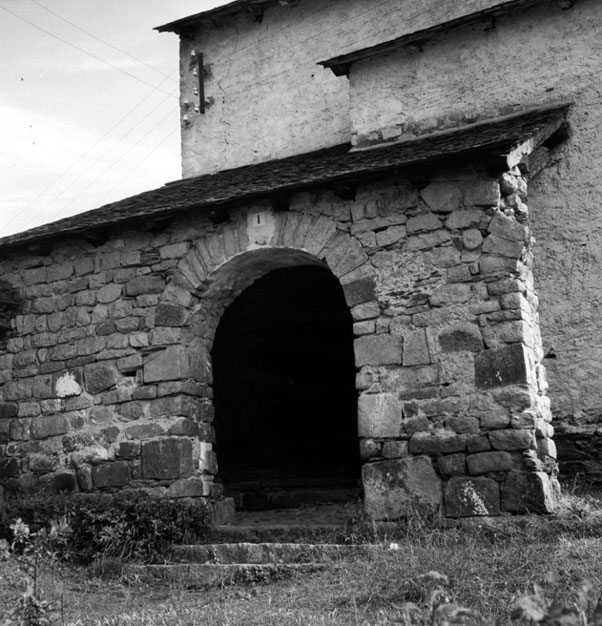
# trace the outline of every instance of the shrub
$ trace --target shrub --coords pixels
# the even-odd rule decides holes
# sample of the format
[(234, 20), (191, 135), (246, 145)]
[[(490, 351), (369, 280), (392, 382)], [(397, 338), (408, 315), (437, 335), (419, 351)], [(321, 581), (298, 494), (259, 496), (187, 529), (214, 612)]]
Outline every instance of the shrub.
[(144, 495), (120, 495), (37, 497), (7, 502), (6, 510), (0, 522), (0, 538), (11, 539), (10, 523), (19, 518), (35, 532), (48, 526), (52, 520), (65, 516), (72, 531), (59, 556), (83, 564), (87, 564), (98, 558), (109, 557), (147, 562), (155, 562), (164, 559), (172, 544), (204, 539), (208, 528), (208, 512), (204, 505), (191, 501), (150, 498)]

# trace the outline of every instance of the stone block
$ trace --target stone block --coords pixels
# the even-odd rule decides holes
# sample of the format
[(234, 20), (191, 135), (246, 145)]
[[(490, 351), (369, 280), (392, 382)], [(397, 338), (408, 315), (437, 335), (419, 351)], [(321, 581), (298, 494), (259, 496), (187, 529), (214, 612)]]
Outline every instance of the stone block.
[(156, 275), (145, 275), (143, 276), (137, 276), (129, 280), (125, 286), (125, 292), (127, 296), (136, 296), (144, 294), (161, 293), (165, 287), (165, 280), (162, 276)]
[(19, 460), (15, 458), (0, 458), (0, 479), (9, 478), (18, 476), (20, 472)]
[(402, 412), (402, 405), (394, 394), (361, 394), (358, 400), (358, 435), (365, 438), (382, 437), (397, 437), (401, 434)]
[(191, 498), (206, 497), (210, 495), (208, 487), (209, 483), (205, 480), (197, 477), (189, 477), (191, 478), (181, 479), (176, 481), (169, 486), (165, 495), (170, 498), (182, 498), (186, 497)]
[(524, 248), (523, 243), (507, 239), (505, 239), (494, 234), (491, 234), (485, 238), (482, 249), (483, 253), (495, 255), (502, 257), (507, 257), (511, 259), (516, 259), (520, 258)]
[(165, 438), (142, 443), (142, 471), (144, 478), (157, 479), (172, 479), (189, 477), (193, 472), (192, 444), (190, 440), (185, 438)]
[(502, 488), (502, 510), (514, 513), (552, 513), (557, 506), (560, 493), (558, 485), (555, 479), (551, 479), (548, 475), (542, 472), (517, 472), (511, 471), (507, 476)]
[(115, 301), (121, 296), (122, 288), (120, 284), (111, 283), (104, 286), (96, 291), (96, 298), (99, 303), (103, 304), (107, 304)]
[(158, 326), (179, 327), (183, 326), (186, 322), (188, 314), (186, 308), (180, 305), (170, 304), (158, 304), (155, 313), (155, 325)]
[(437, 216), (432, 213), (428, 213), (415, 216), (408, 219), (405, 227), (407, 230), (408, 235), (413, 235), (419, 233), (439, 230), (442, 226), (441, 220)]
[(72, 493), (76, 490), (77, 484), (77, 480), (75, 472), (64, 470), (59, 470), (53, 474), (52, 478), (54, 483), (54, 490), (58, 493)]
[(464, 475), (466, 472), (466, 455), (463, 453), (459, 453), (455, 454), (447, 455), (439, 457), (437, 461), (439, 472), (443, 477), (447, 477), (460, 475)]
[(502, 430), (492, 430), (488, 435), (493, 448), (497, 450), (518, 450), (535, 449), (536, 445), (535, 434), (534, 430), (508, 429)]
[(483, 477), (466, 478), (462, 477), (453, 477), (446, 483), (444, 501), (444, 516), (454, 518), (480, 516), (495, 516), (500, 514), (500, 493), (498, 483), (494, 480)]
[(468, 323), (458, 323), (446, 327), (441, 330), (438, 337), (440, 347), (443, 352), (458, 352), (462, 351), (479, 352), (483, 350), (483, 341), (480, 329), (477, 325)]
[(365, 510), (369, 517), (375, 520), (395, 520), (415, 514), (436, 514), (441, 507), (442, 497), (441, 481), (435, 471), (429, 458), (424, 456), (417, 456), (366, 464), (362, 467), (362, 478)]
[(492, 472), (503, 472), (513, 470), (513, 462), (512, 457), (509, 452), (503, 451), (484, 451), (468, 455), (467, 460), (468, 469), (469, 473), (473, 475), (486, 474)]
[(124, 487), (128, 484), (131, 478), (129, 464), (125, 461), (115, 461), (96, 466), (92, 470), (92, 479), (93, 483), (96, 488)]
[(179, 416), (192, 418), (200, 420), (204, 417), (205, 403), (201, 402), (195, 398), (184, 394), (164, 397), (153, 401), (150, 405), (151, 417), (174, 417)]
[(354, 341), (355, 359), (355, 363), (357, 368), (367, 365), (384, 365), (401, 364), (402, 358), (402, 348), (401, 339), (392, 335), (384, 334), (361, 337)]
[(498, 206), (500, 199), (500, 190), (498, 180), (487, 180), (483, 181), (474, 181), (465, 188), (464, 197), (464, 201), (465, 205), (470, 205), (487, 207)]
[(349, 307), (353, 307), (356, 305), (375, 300), (375, 281), (374, 277), (365, 277), (343, 285), (343, 289), (346, 301)]
[(19, 407), (16, 403), (0, 403), (0, 419), (5, 419), (15, 417), (18, 415), (18, 411)]
[(474, 228), (469, 228), (462, 233), (462, 242), (464, 247), (468, 250), (472, 250), (477, 249), (481, 245), (483, 241), (483, 237), (481, 233), (478, 229)]
[(360, 439), (359, 452), (360, 450), (360, 459), (365, 460), (381, 456), (382, 450), (382, 442), (378, 442), (373, 439), (369, 438)]
[(466, 229), (472, 227), (478, 227), (479, 224), (483, 215), (483, 212), (478, 210), (466, 210), (462, 211), (455, 211), (449, 215), (446, 221), (446, 228), (453, 230), (457, 230)]
[(375, 333), (376, 327), (375, 320), (365, 320), (363, 321), (355, 322), (353, 325), (353, 332), (355, 336), (371, 335)]
[(469, 453), (476, 453), (485, 451), (489, 451), (491, 447), (488, 437), (484, 435), (470, 435), (467, 439), (467, 449)]
[(141, 354), (134, 354), (129, 356), (118, 359), (116, 363), (118, 370), (123, 373), (135, 372), (140, 369), (143, 365), (143, 360)]
[(454, 183), (442, 182), (433, 182), (423, 189), (420, 193), (421, 197), (431, 210), (437, 213), (449, 213), (456, 210), (460, 206), (462, 194), (459, 188)]
[(125, 433), (128, 438), (135, 439), (147, 439), (165, 434), (165, 429), (158, 423), (150, 422), (152, 423), (133, 424), (125, 428)]
[(104, 364), (91, 364), (84, 367), (84, 378), (86, 390), (92, 394), (96, 394), (108, 389), (115, 385), (119, 378), (119, 373), (113, 366)]
[(29, 455), (29, 471), (36, 473), (48, 473), (53, 471), (57, 466), (58, 461), (57, 457), (44, 454), (34, 453)]
[(452, 431), (443, 430), (439, 430), (435, 432), (417, 432), (410, 438), (409, 449), (411, 454), (449, 454), (459, 452), (463, 452), (466, 448), (466, 444), (467, 436), (457, 434)]
[(446, 428), (447, 428), (459, 434), (475, 434), (479, 432), (480, 428), (478, 419), (474, 417), (466, 415), (454, 415), (449, 417), (445, 421)]
[(378, 231), (375, 235), (376, 245), (383, 247), (391, 246), (405, 239), (407, 235), (406, 232), (406, 227), (402, 225), (392, 226), (383, 230)]
[(119, 443), (116, 452), (116, 456), (123, 458), (132, 458), (137, 456), (140, 454), (141, 446), (139, 442), (135, 441), (123, 441)]
[(354, 306), (351, 310), (352, 319), (355, 321), (367, 320), (368, 319), (373, 319), (379, 316), (380, 312), (380, 308), (378, 302), (374, 301), (366, 302)]
[(63, 415), (58, 414), (56, 415), (49, 415), (32, 418), (31, 423), (31, 436), (35, 439), (44, 439), (55, 436), (62, 435), (68, 432), (69, 428), (69, 422)]
[(421, 329), (404, 334), (403, 341), (403, 366), (425, 365), (430, 364), (431, 360), (428, 345), (426, 333), (425, 329)]
[(468, 301), (473, 294), (471, 284), (463, 283), (453, 283), (451, 284), (445, 284), (435, 288), (429, 299), (431, 305), (436, 307), (445, 306), (451, 304), (460, 304)]
[(144, 366), (144, 382), (147, 383), (192, 378), (200, 382), (208, 382), (209, 370), (209, 358), (205, 350), (191, 345), (185, 346), (171, 346), (160, 352), (150, 355)]
[(338, 233), (332, 240), (328, 246), (325, 255), (326, 261), (329, 267), (336, 276), (341, 276), (353, 270), (363, 264), (368, 258), (359, 242), (355, 239), (344, 233)]
[(441, 230), (410, 236), (407, 240), (404, 246), (404, 251), (411, 252), (416, 252), (422, 250), (426, 250), (451, 241), (451, 236), (448, 231), (441, 229)]
[(527, 227), (517, 221), (512, 217), (507, 216), (499, 210), (494, 215), (489, 224), (488, 229), (489, 232), (503, 238), (523, 243), (528, 241), (529, 235)]
[(195, 421), (189, 419), (183, 418), (177, 418), (172, 425), (168, 428), (167, 434), (171, 435), (188, 436), (193, 437), (197, 437), (199, 433), (199, 424)]
[(482, 351), (475, 356), (475, 377), (477, 386), (481, 388), (490, 388), (515, 384), (525, 384), (527, 380), (527, 366), (525, 349), (522, 344), (517, 343), (499, 348)]
[(382, 456), (386, 459), (391, 459), (404, 458), (409, 455), (409, 451), (408, 442), (399, 440), (400, 441), (385, 441), (382, 445)]
[[(438, 384), (439, 380), (439, 367), (436, 365), (428, 365), (426, 366), (402, 367), (383, 372), (381, 376), (381, 383), (384, 391), (400, 393), (406, 395), (410, 395), (415, 392), (419, 392)], [(422, 395), (422, 397), (431, 397), (430, 395), (426, 396)]]

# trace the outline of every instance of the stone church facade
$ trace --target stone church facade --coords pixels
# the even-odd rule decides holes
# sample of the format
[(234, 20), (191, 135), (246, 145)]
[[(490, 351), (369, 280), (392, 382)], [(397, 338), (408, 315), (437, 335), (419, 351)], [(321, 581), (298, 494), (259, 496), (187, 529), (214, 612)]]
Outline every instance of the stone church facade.
[[(595, 130), (601, 13), (596, 2), (563, 3), (534, 1), (439, 3), (384, 2), (370, 9), (357, 0), (278, 2), (239, 1), (159, 28), (180, 34), (183, 180), (89, 212), (0, 240), (2, 294), (0, 372), (0, 483), (5, 497), (28, 493), (144, 491), (151, 495), (203, 499), (218, 522), (232, 520), (235, 507), (285, 506), (300, 499), (350, 495), (359, 483), (366, 511), (373, 519), (397, 519), (416, 507), (449, 517), (552, 511), (558, 495), (553, 420), (560, 425), (566, 468), (598, 473), (592, 435), (602, 402), (592, 380), (601, 365), (592, 337), (597, 325), (594, 291), (601, 268), (593, 250), (598, 192), (594, 165), (601, 161)], [(576, 285), (582, 307), (575, 308)]]

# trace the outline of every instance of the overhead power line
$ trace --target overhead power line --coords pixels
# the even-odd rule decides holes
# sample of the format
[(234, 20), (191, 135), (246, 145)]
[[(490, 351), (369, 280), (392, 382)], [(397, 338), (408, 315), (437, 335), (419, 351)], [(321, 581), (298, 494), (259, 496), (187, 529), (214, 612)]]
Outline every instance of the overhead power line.
[[(39, 215), (43, 213), (62, 196), (72, 188), (106, 156), (110, 152), (119, 145), (161, 106), (168, 99), (169, 95), (160, 102), (143, 117), (130, 129), (118, 139), (106, 150), (101, 154), (82, 172), (63, 189), (50, 200), (29, 219), (25, 225), (26, 227), (34, 221)], [(68, 202), (67, 204), (52, 212), (49, 217), (49, 221), (70, 206), (111, 169), (153, 132), (166, 118), (175, 113), (171, 110), (163, 117), (148, 131), (136, 142), (129, 147), (126, 151), (113, 161), (81, 191)], [(102, 140), (101, 138), (96, 145)]]
[[(158, 127), (169, 117), (173, 115), (173, 111), (170, 111), (164, 116), (151, 128), (122, 154), (99, 174), (81, 191), (65, 205), (59, 211), (64, 211), (75, 202), (99, 180), (143, 141)], [(176, 131), (173, 129), (171, 134)]]
[(132, 59), (154, 71), (155, 71), (169, 78), (170, 80), (177, 81), (173, 76), (156, 67), (124, 50), (110, 43), (98, 36), (83, 28), (50, 9), (37, 0), (29, 0), (47, 12), (81, 32), (110, 48)]
[[(128, 76), (146, 85), (154, 88), (155, 86), (151, 83), (124, 69), (102, 58), (59, 36), (28, 20), (27, 19), (4, 6), (0, 5), (0, 9), (10, 14), (40, 31), (83, 53), (100, 62), (107, 65)], [(169, 93), (168, 91), (160, 90), (164, 93)]]
[(99, 202), (99, 206), (103, 205), (105, 199), (108, 198), (113, 191), (115, 189), (120, 185), (136, 170), (158, 150), (178, 129), (176, 127), (175, 129), (171, 129), (169, 133), (147, 154), (131, 169), (127, 173), (124, 177), (117, 182), (111, 189), (102, 196)]

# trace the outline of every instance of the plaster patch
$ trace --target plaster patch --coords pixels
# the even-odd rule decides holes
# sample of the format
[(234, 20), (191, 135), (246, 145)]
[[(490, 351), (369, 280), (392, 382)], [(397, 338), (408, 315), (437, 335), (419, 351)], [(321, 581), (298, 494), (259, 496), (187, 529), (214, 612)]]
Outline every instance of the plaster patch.
[(61, 398), (80, 395), (82, 391), (80, 386), (72, 373), (67, 372), (58, 378), (55, 384), (55, 391), (57, 397)]

